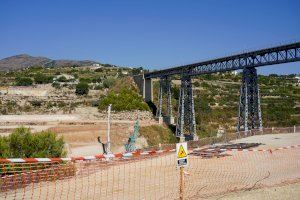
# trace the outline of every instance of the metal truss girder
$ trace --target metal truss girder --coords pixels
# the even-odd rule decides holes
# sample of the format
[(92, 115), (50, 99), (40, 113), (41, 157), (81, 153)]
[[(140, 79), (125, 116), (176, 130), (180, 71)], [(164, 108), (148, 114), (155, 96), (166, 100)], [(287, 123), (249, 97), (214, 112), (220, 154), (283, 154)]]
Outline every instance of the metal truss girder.
[(197, 63), (175, 67), (163, 70), (147, 73), (145, 75), (146, 78), (150, 78), (163, 77), (171, 75), (180, 74), (184, 74), (184, 73), (188, 76), (194, 76), (202, 74), (206, 74), (218, 72), (222, 72), (241, 69), (252, 67), (259, 67), (269, 65), (280, 64), (284, 63), (300, 61), (300, 42), (288, 44), (275, 47), (258, 50), (226, 57), (216, 59)]

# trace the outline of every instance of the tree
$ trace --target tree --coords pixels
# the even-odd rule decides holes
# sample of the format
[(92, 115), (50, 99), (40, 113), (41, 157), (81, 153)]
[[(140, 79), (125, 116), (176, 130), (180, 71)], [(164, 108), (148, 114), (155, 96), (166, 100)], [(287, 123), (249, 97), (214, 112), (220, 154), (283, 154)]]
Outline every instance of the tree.
[(33, 84), (33, 82), (31, 78), (27, 77), (17, 77), (16, 80), (16, 85), (19, 86), (28, 86)]
[(38, 84), (44, 84), (51, 83), (53, 81), (53, 77), (49, 76), (47, 76), (41, 73), (37, 73), (34, 77), (35, 83)]
[(75, 93), (78, 95), (87, 95), (89, 91), (89, 85), (85, 82), (80, 82), (80, 83), (76, 85), (76, 89)]
[(133, 89), (128, 87), (122, 87), (118, 93), (116, 93), (112, 91), (105, 97), (101, 99), (100, 100), (99, 105), (98, 107), (100, 111), (106, 110), (108, 105), (112, 104), (114, 110), (117, 111), (122, 111), (143, 110), (149, 110), (149, 108), (145, 102), (144, 102), (142, 97)]
[(21, 127), (14, 130), (11, 135), (7, 136), (0, 137), (0, 158), (15, 157), (21, 158), (24, 157), (59, 157), (67, 155), (64, 149), (64, 142), (63, 138), (58, 138), (56, 134), (52, 132), (48, 131), (39, 132), (34, 134), (31, 133), (30, 129)]

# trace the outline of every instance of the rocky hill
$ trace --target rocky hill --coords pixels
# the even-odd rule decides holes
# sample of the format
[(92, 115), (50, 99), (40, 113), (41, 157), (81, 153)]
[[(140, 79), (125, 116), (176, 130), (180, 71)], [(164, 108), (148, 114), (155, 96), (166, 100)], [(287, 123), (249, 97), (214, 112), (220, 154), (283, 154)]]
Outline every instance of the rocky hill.
[(85, 66), (94, 64), (99, 62), (97, 62), (88, 60), (79, 61), (75, 60), (54, 60), (44, 57), (35, 57), (25, 54), (19, 54), (21, 55), (17, 55), (5, 58), (1, 60), (0, 61), (0, 71), (13, 71), (22, 69), (34, 66), (51, 67), (74, 66)]

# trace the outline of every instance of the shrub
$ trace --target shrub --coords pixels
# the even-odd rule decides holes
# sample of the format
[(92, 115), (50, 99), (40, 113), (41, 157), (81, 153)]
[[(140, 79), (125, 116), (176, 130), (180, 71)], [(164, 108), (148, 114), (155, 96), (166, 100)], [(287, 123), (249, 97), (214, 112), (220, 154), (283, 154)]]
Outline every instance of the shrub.
[(96, 77), (92, 78), (91, 82), (96, 83), (101, 83), (102, 82), (102, 78), (100, 77)]
[(63, 138), (57, 138), (56, 134), (52, 132), (48, 131), (39, 132), (39, 133), (32, 134), (28, 128), (21, 127), (14, 130), (12, 134), (6, 137), (0, 137), (0, 157), (15, 157), (19, 158), (26, 157), (59, 157), (67, 155), (64, 149), (64, 142)]
[(33, 82), (31, 78), (27, 77), (17, 77), (16, 80), (16, 85), (19, 86), (28, 86), (33, 84)]
[(51, 83), (53, 81), (53, 77), (51, 76), (47, 76), (41, 73), (37, 73), (34, 77), (35, 83), (38, 84), (44, 84)]
[(91, 83), (93, 81), (89, 78), (80, 78), (79, 80), (80, 82)]
[(0, 136), (0, 158), (5, 158), (9, 157), (9, 149), (8, 142), (6, 137)]
[(143, 71), (143, 68), (141, 67), (137, 68), (133, 68), (132, 70), (132, 74), (135, 75), (141, 74), (141, 71)]
[(194, 82), (194, 87), (200, 87), (200, 85), (199, 81), (195, 81), (197, 82)]
[(66, 77), (65, 76), (61, 76), (56, 80), (59, 82), (67, 82), (68, 81)]
[(42, 104), (42, 102), (37, 100), (32, 101), (30, 102), (32, 106), (36, 107), (40, 107)]
[(103, 83), (104, 88), (109, 88), (113, 86), (114, 86), (114, 85), (116, 82), (116, 80), (112, 78), (107, 78), (109, 79), (105, 79), (103, 82)]
[(144, 102), (142, 97), (138, 94), (138, 91), (136, 87), (134, 87), (133, 80), (129, 78), (124, 78), (117, 80), (114, 84), (114, 86), (109, 89), (109, 91), (108, 95), (100, 98), (99, 106), (99, 110), (106, 110), (108, 105), (112, 104), (114, 110), (118, 111), (122, 111), (143, 110), (149, 110), (149, 109), (148, 105)]
[(79, 78), (77, 77), (79, 77), (77, 73), (73, 74), (74, 78), (77, 79)]
[(57, 88), (55, 89), (60, 89), (61, 87), (59, 83), (57, 82), (53, 82), (52, 85), (52, 87)]
[(206, 82), (202, 82), (201, 85), (201, 87), (207, 88), (211, 87), (209, 86), (211, 85)]
[(101, 68), (98, 68), (93, 71), (97, 72), (101, 72), (105, 71)]
[(89, 91), (89, 87), (87, 83), (84, 82), (80, 82), (80, 83), (76, 85), (76, 89), (75, 93), (78, 95), (87, 95)]
[(94, 88), (94, 90), (102, 90), (103, 88), (103, 86), (101, 85), (96, 85)]
[(164, 144), (169, 143), (176, 143), (177, 141), (177, 140), (173, 132), (169, 129), (165, 127), (157, 125), (150, 125), (152, 126), (141, 127), (140, 130), (140, 135), (146, 138), (149, 145), (150, 146), (158, 145), (160, 143)]
[(142, 110), (149, 110), (148, 106), (147, 105), (143, 100), (141, 96), (135, 91), (133, 89), (127, 88), (122, 88), (120, 92), (121, 93), (110, 92), (107, 96), (100, 100), (99, 105), (99, 110), (106, 110), (109, 104), (112, 104), (114, 110), (119, 111), (123, 111)]

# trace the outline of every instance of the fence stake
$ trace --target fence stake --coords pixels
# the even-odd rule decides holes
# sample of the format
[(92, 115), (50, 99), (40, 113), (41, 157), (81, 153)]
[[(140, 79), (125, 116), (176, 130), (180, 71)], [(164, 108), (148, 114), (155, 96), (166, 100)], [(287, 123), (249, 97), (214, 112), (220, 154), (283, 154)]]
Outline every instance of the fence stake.
[(184, 196), (184, 167), (182, 167), (184, 166), (180, 167), (180, 200), (183, 200), (184, 198), (183, 194)]

